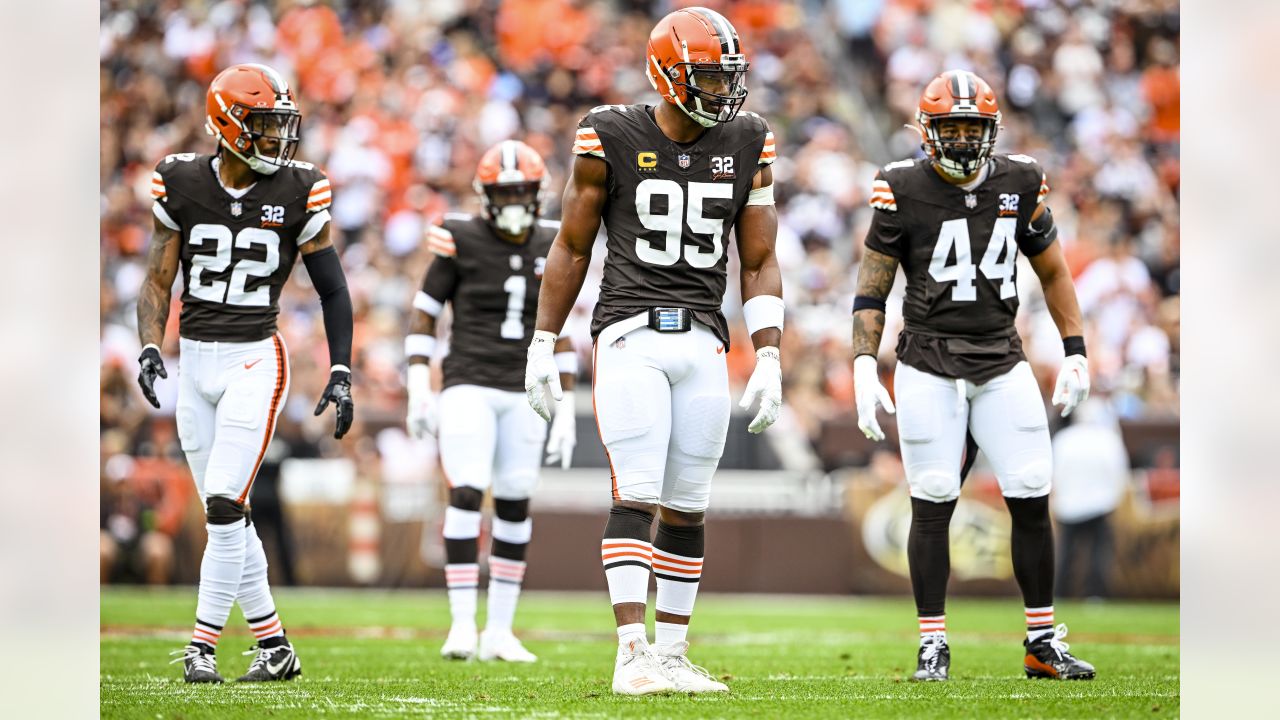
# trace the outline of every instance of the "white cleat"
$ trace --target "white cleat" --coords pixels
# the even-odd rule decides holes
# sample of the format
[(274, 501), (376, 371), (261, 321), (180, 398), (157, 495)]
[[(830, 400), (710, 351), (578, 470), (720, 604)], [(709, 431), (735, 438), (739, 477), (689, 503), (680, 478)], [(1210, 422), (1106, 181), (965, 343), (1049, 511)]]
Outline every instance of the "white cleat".
[(674, 684), (677, 692), (686, 693), (701, 693), (728, 692), (729, 688), (725, 684), (714, 679), (707, 670), (692, 663), (686, 656), (689, 643), (683, 641), (671, 644), (654, 646), (653, 651), (661, 667)]
[(633, 641), (628, 647), (619, 647), (612, 684), (612, 691), (616, 694), (638, 696), (672, 692), (677, 689), (660, 665), (659, 661), (645, 641)]
[(532, 663), (537, 661), (537, 656), (527, 650), (518, 639), (509, 631), (493, 631), (487, 630), (480, 635), (478, 660), (485, 661), (499, 660), (507, 662)]
[(476, 654), (478, 639), (478, 635), (475, 627), (463, 627), (453, 626), (440, 652), (443, 658), (456, 660), (471, 660)]

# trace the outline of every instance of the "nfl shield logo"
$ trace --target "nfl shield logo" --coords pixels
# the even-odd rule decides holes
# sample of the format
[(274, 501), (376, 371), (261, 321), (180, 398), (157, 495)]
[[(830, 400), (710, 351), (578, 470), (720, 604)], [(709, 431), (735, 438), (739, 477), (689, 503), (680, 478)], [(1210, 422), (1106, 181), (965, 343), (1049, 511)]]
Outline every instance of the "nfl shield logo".
[(509, 260), (511, 270), (515, 271), (519, 271), (522, 267), (523, 263), (522, 258), (518, 255), (510, 255)]
[(231, 214), (235, 217), (239, 217), (242, 213), (242, 206), (241, 202), (237, 201), (233, 201), (230, 206), (230, 210)]
[(975, 194), (967, 194), (965, 197), (965, 204), (967, 208), (972, 209), (976, 207), (977, 201)]
[(687, 169), (691, 163), (691, 159), (690, 155), (686, 153), (678, 154), (678, 158), (677, 158), (679, 167), (683, 169)]

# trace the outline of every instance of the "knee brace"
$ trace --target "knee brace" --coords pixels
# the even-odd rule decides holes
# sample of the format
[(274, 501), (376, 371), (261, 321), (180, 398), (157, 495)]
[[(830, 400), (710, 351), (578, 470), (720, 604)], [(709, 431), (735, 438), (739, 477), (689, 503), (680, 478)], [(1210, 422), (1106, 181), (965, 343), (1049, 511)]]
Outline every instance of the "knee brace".
[(230, 498), (219, 496), (214, 496), (207, 499), (206, 519), (209, 524), (218, 525), (230, 525), (240, 521), (248, 525), (248, 512), (244, 504)]
[(1052, 470), (1051, 465), (1043, 460), (1036, 460), (1012, 472), (1003, 484), (1002, 493), (1007, 498), (1036, 498), (1046, 496), (1050, 493)]
[(912, 497), (934, 503), (943, 503), (953, 501), (959, 496), (960, 486), (959, 476), (955, 473), (935, 470), (920, 472), (910, 484)]
[(450, 490), (450, 506), (462, 510), (476, 512), (480, 511), (483, 501), (483, 492), (475, 488), (462, 486), (460, 487), (455, 487)]
[(529, 499), (512, 500), (496, 498), (494, 500), (494, 509), (495, 515), (498, 519), (509, 522), (521, 522), (529, 517)]

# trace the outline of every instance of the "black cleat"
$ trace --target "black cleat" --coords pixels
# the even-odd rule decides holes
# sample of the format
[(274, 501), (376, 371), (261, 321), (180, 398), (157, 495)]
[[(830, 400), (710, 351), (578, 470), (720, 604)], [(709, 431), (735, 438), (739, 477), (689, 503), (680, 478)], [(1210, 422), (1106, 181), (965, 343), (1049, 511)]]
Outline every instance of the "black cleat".
[(257, 653), (246, 673), (237, 679), (237, 682), (253, 682), (290, 680), (302, 674), (300, 662), (290, 643), (286, 640), (281, 644), (269, 647), (257, 645), (243, 654), (247, 655)]
[(169, 654), (182, 656), (171, 661), (171, 663), (183, 662), (184, 668), (184, 681), (190, 683), (221, 683), (225, 681), (216, 669), (216, 657), (212, 649), (206, 646), (194, 643), (186, 646), (181, 650), (175, 651)]
[(920, 647), (918, 657), (918, 667), (911, 679), (913, 681), (945, 681), (949, 679), (950, 652), (949, 647), (943, 638), (924, 640)]
[(1024, 640), (1025, 651), (1024, 668), (1028, 678), (1047, 678), (1067, 680), (1089, 680), (1095, 677), (1095, 668), (1090, 664), (1075, 657), (1068, 652), (1069, 645), (1063, 641), (1067, 634), (1066, 624), (1059, 624), (1051, 635), (1045, 635), (1032, 642)]

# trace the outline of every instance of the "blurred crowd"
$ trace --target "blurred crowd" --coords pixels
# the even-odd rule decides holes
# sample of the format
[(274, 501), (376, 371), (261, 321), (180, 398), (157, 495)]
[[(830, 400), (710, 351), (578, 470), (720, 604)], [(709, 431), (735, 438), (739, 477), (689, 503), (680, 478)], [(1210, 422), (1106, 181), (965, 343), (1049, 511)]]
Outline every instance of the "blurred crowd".
[[(149, 186), (152, 167), (169, 152), (212, 152), (216, 145), (203, 129), (205, 89), (216, 71), (235, 62), (266, 62), (292, 78), (304, 116), (300, 157), (325, 169), (334, 184), (333, 221), (355, 308), (356, 433), (345, 450), (327, 437), (331, 418), (310, 418), (328, 363), (319, 303), (302, 269), (281, 295), (280, 328), (290, 349), (294, 372), (286, 414), (322, 455), (377, 456), (374, 428), (398, 424), (403, 414), (402, 344), (410, 303), (426, 264), (423, 227), (446, 210), (475, 211), (472, 175), (482, 150), (503, 138), (521, 138), (545, 156), (550, 173), (544, 212), (556, 218), (576, 122), (593, 105), (657, 100), (643, 73), (646, 37), (656, 19), (681, 3), (565, 0), (101, 0), (101, 259), (103, 530), (125, 545), (165, 526), (161, 511), (142, 524), (131, 508), (171, 470), (185, 473), (180, 452), (160, 427), (171, 422), (176, 382), (160, 382), (162, 411), (151, 411), (134, 385), (138, 347), (134, 315), (151, 225)], [(1052, 204), (1087, 320), (1094, 387), (1127, 419), (1177, 414), (1179, 298), (1179, 57), (1177, 0), (815, 0), (808, 2), (699, 0), (733, 21), (751, 62), (747, 108), (768, 118), (779, 142), (774, 177), (780, 218), (778, 249), (790, 317), (782, 351), (788, 404), (780, 431), (813, 439), (827, 420), (853, 413), (849, 318), (872, 177), (883, 163), (919, 154), (918, 137), (908, 129), (923, 84), (945, 68), (969, 68), (992, 83), (1005, 109), (999, 150), (1034, 155), (1048, 171)], [(1029, 355), (1047, 387), (1056, 372), (1062, 348), (1034, 281), (1023, 281), (1021, 323)], [(738, 335), (730, 360), (735, 393), (746, 380), (754, 359), (740, 322), (735, 280), (725, 306)], [(589, 279), (569, 325), (590, 376), (588, 318), (598, 283)], [(177, 351), (176, 308), (162, 349), (172, 368)], [(891, 364), (896, 327), (889, 328), (881, 359)]]

